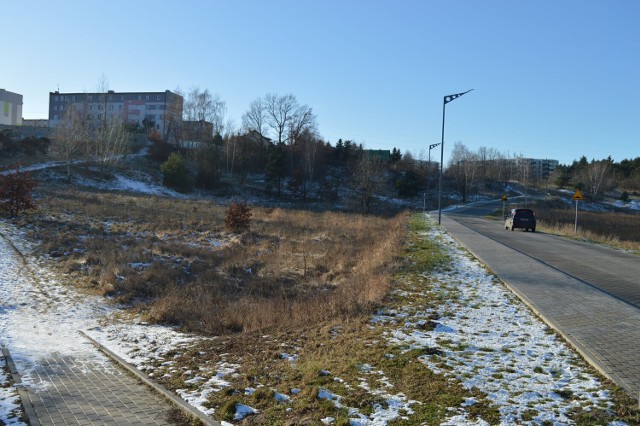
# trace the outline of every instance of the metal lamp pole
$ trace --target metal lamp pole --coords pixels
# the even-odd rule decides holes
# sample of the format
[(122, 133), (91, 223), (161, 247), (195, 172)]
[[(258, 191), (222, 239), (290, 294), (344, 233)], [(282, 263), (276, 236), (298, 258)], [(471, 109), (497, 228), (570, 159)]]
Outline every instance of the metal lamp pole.
[[(428, 170), (427, 177), (427, 194), (430, 194), (430, 189), (431, 171), (430, 173), (431, 165), (431, 157), (430, 153), (432, 149), (440, 145), (440, 143), (435, 143), (437, 144), (430, 144), (429, 146), (428, 159), (427, 172)], [(426, 208), (426, 199), (425, 201), (425, 210)]]
[(442, 136), (440, 145), (441, 147), (440, 168), (439, 183), (438, 208), (438, 224), (441, 224), (441, 216), (442, 208), (441, 210), (442, 190), (443, 164), (443, 154), (444, 140), (445, 120), (445, 116), (446, 104), (467, 93), (473, 90), (473, 89), (468, 90), (468, 91), (452, 95), (444, 96), (443, 100), (442, 129)]

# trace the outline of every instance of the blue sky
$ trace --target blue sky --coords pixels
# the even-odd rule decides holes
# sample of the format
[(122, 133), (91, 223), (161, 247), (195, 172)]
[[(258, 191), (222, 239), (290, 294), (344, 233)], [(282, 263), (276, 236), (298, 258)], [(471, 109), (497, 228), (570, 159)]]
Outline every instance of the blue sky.
[[(320, 136), (334, 145), (338, 138), (350, 139), (373, 149), (398, 149), (427, 157), (429, 144), (441, 142), (443, 96), (475, 89), (446, 106), (445, 163), (455, 142), (461, 142), (474, 151), (481, 147), (494, 148), (506, 155), (556, 159), (566, 164), (584, 155), (590, 160), (611, 157), (616, 161), (640, 155), (640, 0), (441, 1), (256, 0), (200, 1), (33, 1), (3, 2), (0, 22), (3, 34), (0, 87), (23, 95), (24, 118), (47, 118), (49, 92), (58, 89), (63, 92), (95, 91), (103, 75), (114, 91), (159, 91), (200, 87), (218, 95), (227, 103), (227, 117), (239, 124), (251, 101), (268, 93), (293, 94), (299, 102), (311, 106), (317, 117)], [(439, 157), (439, 148), (430, 152)]]

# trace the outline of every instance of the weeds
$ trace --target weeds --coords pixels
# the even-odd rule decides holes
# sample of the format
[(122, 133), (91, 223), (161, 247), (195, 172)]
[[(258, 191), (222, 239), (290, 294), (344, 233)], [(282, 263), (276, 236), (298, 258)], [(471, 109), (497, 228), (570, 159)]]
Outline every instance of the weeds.
[[(75, 281), (90, 291), (110, 296), (145, 313), (149, 320), (181, 326), (185, 330), (214, 335), (319, 321), (336, 316), (355, 316), (371, 311), (386, 295), (396, 263), (407, 216), (385, 218), (328, 212), (320, 213), (279, 209), (250, 208), (246, 203), (236, 203), (234, 211), (205, 201), (167, 199), (155, 197), (49, 189), (40, 210), (22, 219), (39, 241), (46, 241), (40, 247), (41, 253), (55, 259), (60, 272), (71, 275)], [(229, 228), (242, 229), (242, 234), (230, 233)]]

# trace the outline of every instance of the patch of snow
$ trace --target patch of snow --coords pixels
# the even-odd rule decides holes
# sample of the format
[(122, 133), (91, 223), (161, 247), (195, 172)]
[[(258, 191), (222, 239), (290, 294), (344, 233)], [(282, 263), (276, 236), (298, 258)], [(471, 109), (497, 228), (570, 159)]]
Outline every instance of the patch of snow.
[(10, 377), (7, 364), (4, 355), (0, 352), (0, 424), (26, 426), (26, 423), (19, 420), (22, 413), (18, 391), (14, 385), (9, 385), (10, 381)]
[[(468, 389), (477, 389), (486, 394), (489, 400), (498, 406), (503, 423), (522, 423), (524, 411), (535, 410), (534, 423), (551, 422), (557, 424), (571, 422), (566, 413), (573, 408), (598, 407), (612, 408), (612, 403), (607, 392), (596, 393), (603, 387), (598, 379), (581, 366), (577, 354), (552, 333), (548, 333), (548, 327), (532, 313), (477, 261), (473, 259), (441, 228), (434, 226), (427, 236), (442, 243), (453, 261), (453, 267), (444, 271), (430, 273), (429, 278), (433, 292), (444, 296), (447, 301), (436, 308), (417, 313), (400, 327), (388, 333), (389, 342), (413, 348), (436, 349), (443, 356), (425, 355), (420, 359), (433, 371), (459, 381)], [(429, 332), (415, 325), (435, 315), (438, 319), (436, 327)], [(389, 317), (378, 317), (376, 321), (389, 321)], [(560, 394), (571, 393), (571, 398), (565, 399)], [(457, 420), (450, 420), (445, 424), (456, 424)], [(466, 399), (464, 406), (468, 406), (471, 401)]]
[(241, 420), (245, 418), (245, 417), (249, 415), (256, 414), (259, 412), (258, 410), (246, 405), (242, 404), (237, 404), (235, 408), (236, 410), (234, 417), (235, 420)]

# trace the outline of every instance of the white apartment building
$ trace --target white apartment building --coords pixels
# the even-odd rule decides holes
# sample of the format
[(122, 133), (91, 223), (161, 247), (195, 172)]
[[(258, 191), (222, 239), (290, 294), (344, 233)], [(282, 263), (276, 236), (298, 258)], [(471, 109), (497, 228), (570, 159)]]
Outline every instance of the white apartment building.
[(19, 94), (7, 91), (4, 89), (0, 89), (0, 125), (11, 125), (18, 126), (22, 125), (22, 114), (23, 96)]
[(518, 158), (514, 160), (516, 167), (524, 167), (522, 166), (530, 167), (532, 177), (540, 179), (544, 178), (550, 175), (556, 168), (559, 164), (559, 160), (547, 159)]

